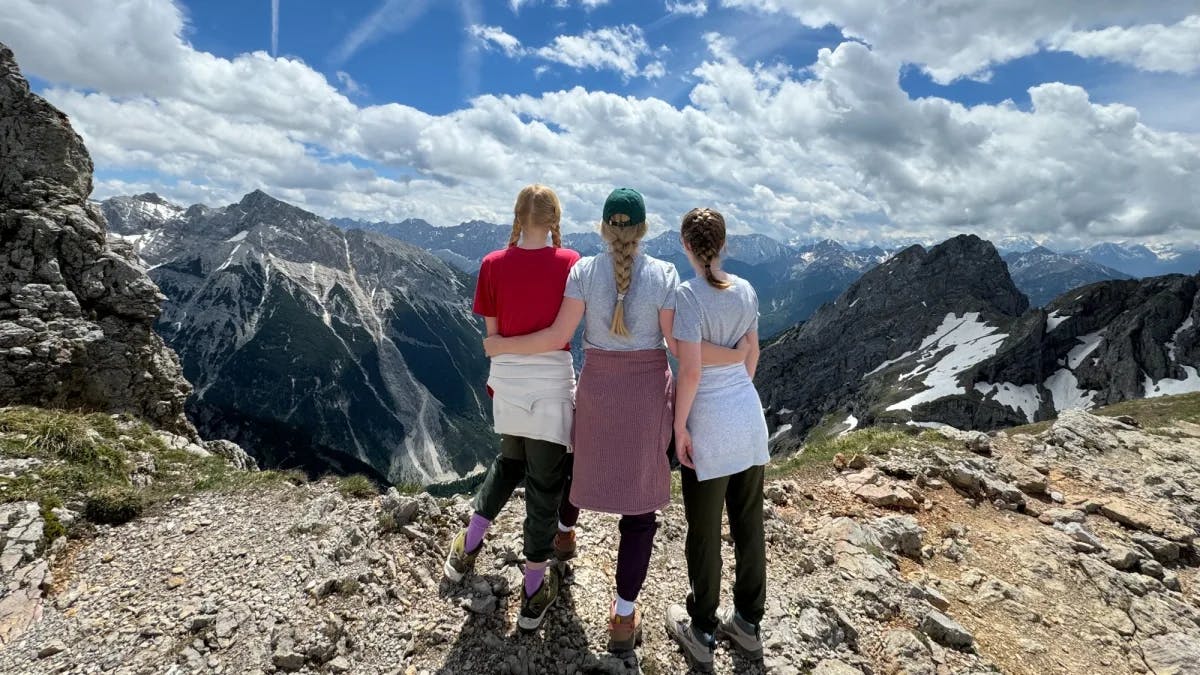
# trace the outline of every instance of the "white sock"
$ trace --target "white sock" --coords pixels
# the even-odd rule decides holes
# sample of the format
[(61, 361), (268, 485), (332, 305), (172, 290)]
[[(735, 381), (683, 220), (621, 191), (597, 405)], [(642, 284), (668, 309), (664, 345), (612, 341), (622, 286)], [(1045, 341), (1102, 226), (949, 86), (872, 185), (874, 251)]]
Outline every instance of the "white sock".
[(559, 532), (567, 533), (565, 532), (571, 532), (575, 530), (575, 526), (566, 526), (561, 521), (557, 523)]
[(619, 616), (629, 616), (633, 614), (635, 610), (635, 602), (626, 600), (622, 598), (618, 595), (616, 601), (615, 613)]

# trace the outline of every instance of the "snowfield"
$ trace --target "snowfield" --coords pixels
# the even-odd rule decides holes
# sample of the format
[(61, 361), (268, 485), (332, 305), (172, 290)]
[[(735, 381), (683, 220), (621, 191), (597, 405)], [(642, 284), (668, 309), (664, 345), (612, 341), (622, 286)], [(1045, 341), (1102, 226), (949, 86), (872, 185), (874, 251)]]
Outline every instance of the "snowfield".
[(903, 410), (911, 411), (916, 405), (967, 392), (958, 382), (960, 374), (996, 354), (1007, 335), (982, 320), (979, 314), (973, 312), (959, 316), (953, 313), (947, 314), (939, 328), (923, 341), (916, 353), (920, 354), (917, 368), (899, 377), (901, 381), (922, 376), (927, 389), (888, 407), (888, 411)]

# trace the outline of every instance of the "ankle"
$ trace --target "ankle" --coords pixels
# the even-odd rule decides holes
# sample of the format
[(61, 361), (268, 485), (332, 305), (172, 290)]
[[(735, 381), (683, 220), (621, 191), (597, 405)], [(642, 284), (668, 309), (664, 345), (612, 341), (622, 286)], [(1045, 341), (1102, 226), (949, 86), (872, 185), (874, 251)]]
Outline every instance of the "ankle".
[(628, 617), (633, 615), (636, 610), (636, 601), (625, 600), (618, 594), (614, 604), (614, 614), (619, 617)]

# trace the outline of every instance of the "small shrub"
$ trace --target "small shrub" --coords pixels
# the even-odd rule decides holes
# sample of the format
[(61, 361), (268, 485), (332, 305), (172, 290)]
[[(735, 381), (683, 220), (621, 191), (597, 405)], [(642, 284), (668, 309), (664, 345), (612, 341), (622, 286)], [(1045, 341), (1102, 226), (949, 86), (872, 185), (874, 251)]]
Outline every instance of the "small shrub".
[(397, 521), (393, 514), (389, 513), (382, 513), (379, 517), (377, 523), (377, 528), (381, 534), (388, 534), (397, 532), (399, 528)]
[(121, 487), (114, 487), (94, 491), (85, 498), (84, 516), (93, 522), (104, 524), (121, 524), (129, 521), (139, 516), (145, 508), (145, 502), (141, 495), (129, 488)]
[(280, 475), (285, 481), (297, 486), (305, 485), (309, 482), (309, 478), (308, 474), (301, 470), (297, 469), (290, 469), (279, 472)]
[(56, 498), (52, 497), (44, 500), (41, 504), (41, 516), (44, 522), (43, 537), (43, 546), (47, 546), (60, 537), (66, 536), (66, 529), (62, 524), (58, 517), (53, 513), (52, 509), (62, 505)]
[(342, 495), (348, 498), (367, 498), (376, 496), (378, 493), (378, 489), (375, 484), (368, 478), (360, 474), (355, 474), (338, 479), (338, 488)]

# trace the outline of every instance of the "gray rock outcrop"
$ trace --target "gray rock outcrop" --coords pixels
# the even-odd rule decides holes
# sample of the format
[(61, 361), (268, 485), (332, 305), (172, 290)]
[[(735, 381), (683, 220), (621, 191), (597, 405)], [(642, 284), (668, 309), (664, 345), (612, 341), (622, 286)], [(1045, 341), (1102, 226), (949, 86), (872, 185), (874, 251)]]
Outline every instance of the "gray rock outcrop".
[(34, 93), (20, 73), (11, 50), (0, 43), (0, 349), (0, 405), (20, 404), (131, 413), (163, 428), (195, 437), (195, 431), (184, 415), (184, 403), (191, 389), (182, 374), (177, 357), (152, 330), (164, 297), (140, 267), (126, 244), (107, 240), (105, 222), (98, 209), (87, 201), (92, 188), (92, 161), (66, 116)]

